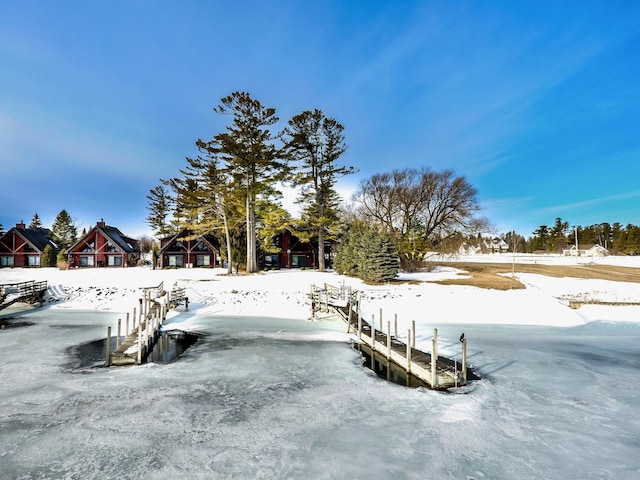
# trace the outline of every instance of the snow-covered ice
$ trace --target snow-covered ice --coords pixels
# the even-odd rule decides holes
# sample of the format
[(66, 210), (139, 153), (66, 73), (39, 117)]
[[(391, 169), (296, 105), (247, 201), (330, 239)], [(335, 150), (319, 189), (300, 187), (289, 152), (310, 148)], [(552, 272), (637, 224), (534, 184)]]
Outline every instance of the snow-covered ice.
[[(0, 282), (47, 279), (52, 290), (46, 307), (22, 313), (17, 319), (30, 325), (0, 331), (0, 478), (220, 478), (567, 479), (634, 479), (640, 477), (640, 389), (640, 310), (636, 307), (586, 305), (578, 309), (568, 308), (566, 298), (583, 295), (607, 301), (640, 301), (638, 284), (520, 275), (527, 289), (502, 292), (428, 282), (457, 272), (446, 269), (414, 276), (409, 283), (374, 287), (331, 273), (282, 271), (248, 276), (219, 276), (220, 271), (199, 269), (155, 271), (135, 268), (59, 271), (54, 269), (0, 270)], [(428, 346), (434, 326), (438, 328), (443, 354), (460, 355), (458, 337), (463, 330), (469, 342), (469, 360), (483, 377), (468, 394), (449, 394), (388, 384), (363, 368), (359, 353), (350, 348), (343, 323), (331, 317), (309, 322), (310, 307), (305, 296), (311, 285), (325, 283), (363, 289), (368, 315), (397, 316), (403, 329), (415, 319), (419, 346)], [(184, 286), (191, 301), (189, 312), (180, 307), (167, 322), (170, 327), (206, 334), (174, 364), (76, 371), (70, 369), (69, 347), (105, 337), (106, 329), (136, 305), (140, 287), (159, 284)]]

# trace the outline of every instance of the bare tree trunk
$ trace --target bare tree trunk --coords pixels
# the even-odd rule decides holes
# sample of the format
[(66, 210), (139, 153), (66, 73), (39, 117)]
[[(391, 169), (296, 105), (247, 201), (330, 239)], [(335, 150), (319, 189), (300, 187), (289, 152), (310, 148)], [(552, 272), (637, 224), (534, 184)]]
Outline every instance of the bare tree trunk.
[(319, 224), (320, 222), (318, 233), (318, 267), (320, 272), (325, 272), (326, 270), (325, 260), (324, 245), (324, 219), (323, 221), (324, 213), (324, 206), (321, 202), (319, 205)]
[(248, 195), (246, 200), (247, 216), (247, 256), (246, 273), (253, 273), (257, 272), (256, 249), (255, 213), (255, 205), (250, 195)]
[(233, 273), (232, 268), (232, 257), (231, 240), (227, 217), (226, 212), (223, 207), (222, 212), (225, 232), (225, 236), (228, 264), (227, 268), (227, 272), (230, 276)]

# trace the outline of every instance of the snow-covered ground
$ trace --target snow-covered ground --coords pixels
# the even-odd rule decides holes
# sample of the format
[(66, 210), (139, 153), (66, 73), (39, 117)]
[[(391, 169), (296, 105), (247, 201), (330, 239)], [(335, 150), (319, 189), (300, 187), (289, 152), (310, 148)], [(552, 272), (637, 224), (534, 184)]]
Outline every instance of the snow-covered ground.
[[(48, 280), (50, 288), (44, 308), (28, 311), (15, 318), (26, 326), (0, 329), (0, 478), (297, 478), (630, 479), (640, 478), (640, 419), (636, 413), (640, 403), (640, 307), (587, 305), (570, 309), (567, 299), (640, 302), (640, 284), (516, 274), (528, 288), (506, 292), (436, 284), (432, 281), (461, 274), (452, 268), (402, 276), (406, 283), (371, 287), (355, 279), (311, 271), (278, 271), (246, 276), (227, 276), (213, 269), (152, 270), (140, 267), (125, 269), (93, 269), (65, 271), (54, 269), (0, 269), (0, 284), (28, 280)], [(442, 353), (459, 356), (458, 337), (463, 330), (469, 343), (469, 360), (483, 377), (466, 396), (403, 388), (378, 379), (362, 368), (359, 353), (349, 347), (343, 323), (330, 317), (309, 321), (310, 306), (306, 297), (312, 284), (348, 285), (363, 292), (365, 314), (390, 319), (397, 313), (401, 333), (415, 320), (418, 346), (428, 348), (434, 326), (439, 329)], [(138, 304), (142, 288), (162, 283), (168, 290), (175, 284), (186, 289), (191, 308), (174, 311), (166, 326), (206, 334), (174, 364), (91, 370), (76, 374), (69, 369), (69, 347), (103, 338), (107, 328)]]

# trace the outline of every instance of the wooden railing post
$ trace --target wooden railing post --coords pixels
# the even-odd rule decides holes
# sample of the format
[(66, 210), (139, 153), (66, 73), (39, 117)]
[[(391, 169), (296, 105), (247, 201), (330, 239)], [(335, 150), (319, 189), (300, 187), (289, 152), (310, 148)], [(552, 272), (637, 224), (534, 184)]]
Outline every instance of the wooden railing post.
[(415, 320), (412, 320), (412, 348), (416, 348), (416, 343), (415, 324)]
[(394, 338), (398, 339), (398, 318), (397, 314), (398, 313), (394, 314)]
[(387, 320), (387, 358), (390, 359), (391, 357), (391, 322)]

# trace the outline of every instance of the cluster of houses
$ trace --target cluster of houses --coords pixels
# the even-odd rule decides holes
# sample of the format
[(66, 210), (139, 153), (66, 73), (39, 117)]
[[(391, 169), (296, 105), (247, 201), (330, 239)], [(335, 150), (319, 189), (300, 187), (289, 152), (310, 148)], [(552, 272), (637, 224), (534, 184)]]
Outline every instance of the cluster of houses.
[[(69, 268), (113, 267), (125, 267), (137, 264), (141, 256), (138, 241), (123, 234), (118, 228), (107, 225), (102, 219), (66, 251)], [(219, 244), (215, 237), (208, 235), (197, 236), (185, 229), (176, 234), (160, 240), (159, 268), (172, 267), (213, 267), (220, 265)], [(0, 237), (0, 267), (40, 267), (47, 246), (57, 249), (48, 228), (27, 228), (22, 221)], [(286, 231), (277, 236), (275, 244), (281, 251), (265, 256), (265, 267), (270, 268), (317, 267), (317, 248), (310, 243), (301, 241), (290, 232)]]
[[(123, 234), (118, 228), (107, 225), (101, 220), (66, 251), (69, 268), (114, 267), (124, 267), (136, 265), (141, 257), (138, 241)], [(197, 236), (185, 229), (176, 234), (160, 240), (159, 268), (215, 267), (220, 265), (219, 243), (215, 237), (208, 235)], [(40, 267), (47, 245), (57, 250), (49, 229), (43, 228), (28, 228), (21, 222), (0, 237), (0, 267)], [(279, 252), (266, 254), (264, 262), (264, 268), (296, 268), (317, 266), (317, 247), (311, 243), (301, 241), (287, 230), (275, 238), (274, 246), (278, 248)], [(509, 251), (509, 246), (503, 239), (490, 237), (473, 244), (465, 241), (458, 252), (465, 255), (481, 253), (503, 253)], [(599, 257), (608, 255), (608, 251), (600, 245), (575, 245), (563, 250), (563, 256)]]
[[(505, 253), (510, 251), (510, 247), (504, 239), (497, 237), (487, 237), (474, 242), (464, 241), (457, 252), (461, 255), (471, 255), (485, 253)], [(562, 256), (591, 257), (603, 257), (609, 255), (609, 251), (605, 248), (598, 244), (590, 244), (588, 245), (574, 245), (566, 247), (562, 251)]]

